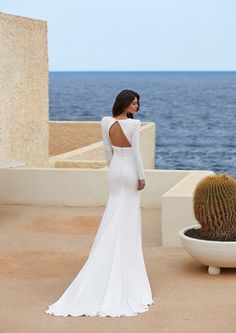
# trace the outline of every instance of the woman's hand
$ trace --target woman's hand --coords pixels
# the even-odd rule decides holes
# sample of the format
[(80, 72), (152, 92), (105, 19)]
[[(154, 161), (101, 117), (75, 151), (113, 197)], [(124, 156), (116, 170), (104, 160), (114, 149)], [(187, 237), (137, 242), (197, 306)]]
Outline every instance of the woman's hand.
[(138, 186), (138, 190), (140, 190), (144, 189), (145, 185), (145, 179), (139, 179)]

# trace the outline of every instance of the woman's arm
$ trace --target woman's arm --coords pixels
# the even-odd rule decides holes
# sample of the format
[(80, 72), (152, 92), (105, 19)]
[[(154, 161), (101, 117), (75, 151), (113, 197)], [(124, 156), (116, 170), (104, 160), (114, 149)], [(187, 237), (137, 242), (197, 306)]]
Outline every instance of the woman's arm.
[(102, 136), (103, 146), (108, 166), (109, 165), (112, 158), (112, 149), (111, 144), (109, 138), (107, 134), (106, 127), (107, 129), (106, 122), (106, 121), (103, 117), (101, 120), (102, 134)]
[(145, 179), (144, 170), (141, 156), (140, 151), (140, 133), (141, 121), (137, 119), (136, 121), (135, 119), (134, 127), (132, 135), (132, 151), (133, 157), (135, 161), (136, 166), (139, 178), (141, 180)]

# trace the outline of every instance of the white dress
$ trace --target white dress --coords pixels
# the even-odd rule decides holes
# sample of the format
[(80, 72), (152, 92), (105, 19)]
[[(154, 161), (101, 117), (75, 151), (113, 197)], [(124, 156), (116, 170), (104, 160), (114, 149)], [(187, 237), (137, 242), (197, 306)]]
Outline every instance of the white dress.
[[(58, 316), (93, 316), (106, 317), (134, 316), (138, 314), (150, 310), (148, 306), (154, 303), (144, 261), (142, 247), (142, 231), (140, 205), (140, 193), (137, 189), (139, 179), (144, 179), (144, 171), (139, 148), (139, 138), (140, 120), (130, 119), (116, 119), (109, 116), (101, 118), (102, 135), (105, 154), (108, 165), (108, 172), (107, 177), (109, 193), (107, 204), (87, 260), (80, 271), (59, 299), (54, 303), (48, 306), (46, 313)], [(109, 134), (109, 129), (117, 120), (120, 128), (132, 147), (112, 146)]]

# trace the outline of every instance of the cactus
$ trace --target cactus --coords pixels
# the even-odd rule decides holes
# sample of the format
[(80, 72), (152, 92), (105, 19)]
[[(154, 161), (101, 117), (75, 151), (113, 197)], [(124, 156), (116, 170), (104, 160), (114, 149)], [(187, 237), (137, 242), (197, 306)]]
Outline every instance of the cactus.
[(201, 238), (203, 239), (219, 241), (236, 241), (236, 179), (224, 173), (221, 174), (218, 174), (204, 177), (197, 185), (194, 191), (193, 198), (193, 208), (195, 217), (201, 226), (200, 230)]

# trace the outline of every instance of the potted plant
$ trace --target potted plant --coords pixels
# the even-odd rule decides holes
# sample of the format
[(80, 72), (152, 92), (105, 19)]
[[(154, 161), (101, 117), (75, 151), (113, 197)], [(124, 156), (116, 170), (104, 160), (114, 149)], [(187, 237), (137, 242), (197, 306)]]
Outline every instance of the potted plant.
[(180, 230), (179, 235), (184, 248), (194, 258), (203, 264), (209, 266), (208, 269), (209, 274), (220, 274), (220, 267), (236, 267), (236, 179), (224, 173), (204, 177), (197, 185), (194, 191), (193, 198), (193, 205), (194, 215), (199, 224), (193, 225)]

